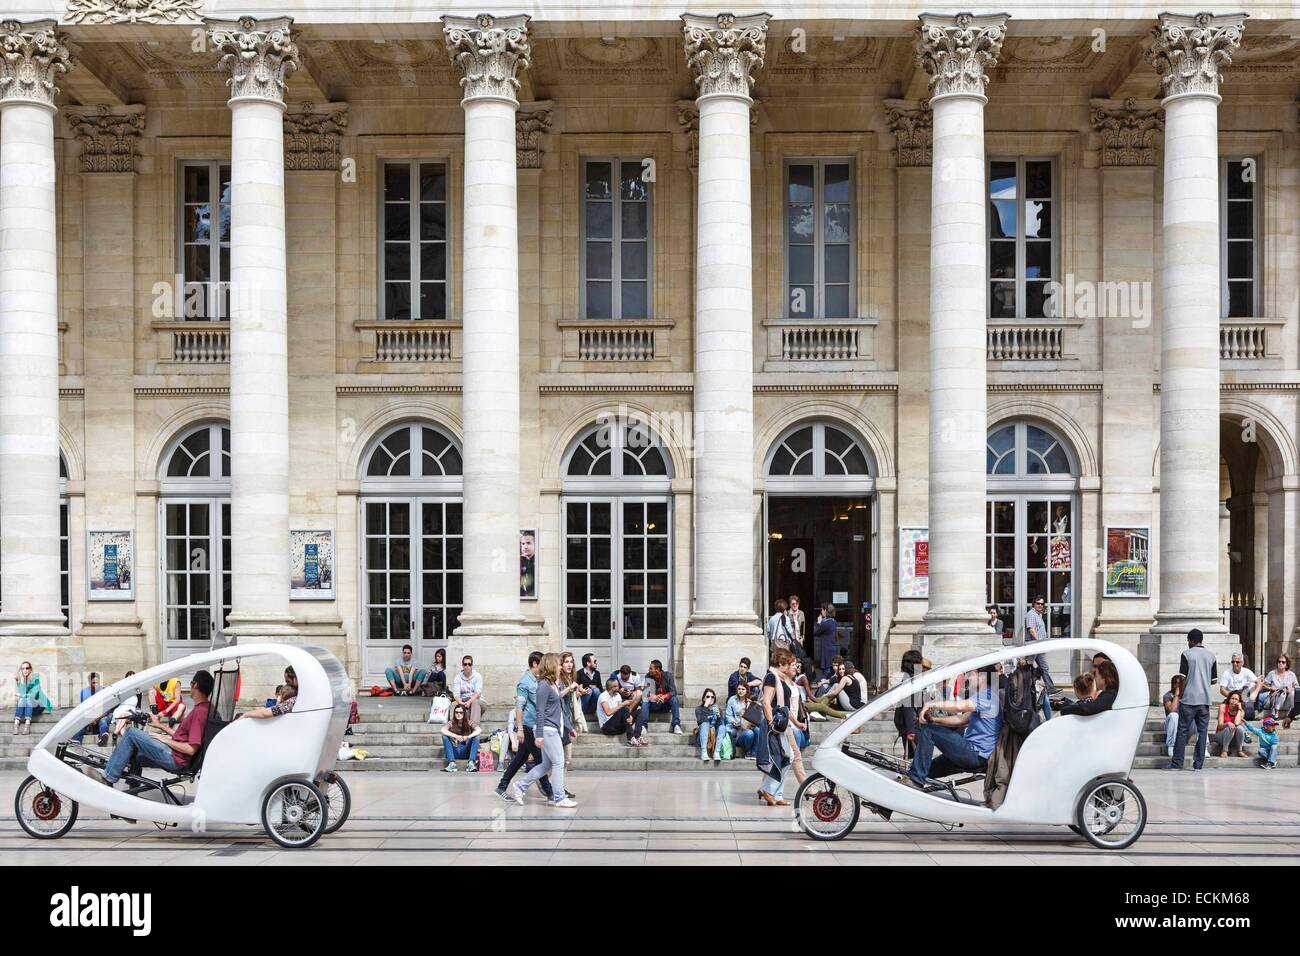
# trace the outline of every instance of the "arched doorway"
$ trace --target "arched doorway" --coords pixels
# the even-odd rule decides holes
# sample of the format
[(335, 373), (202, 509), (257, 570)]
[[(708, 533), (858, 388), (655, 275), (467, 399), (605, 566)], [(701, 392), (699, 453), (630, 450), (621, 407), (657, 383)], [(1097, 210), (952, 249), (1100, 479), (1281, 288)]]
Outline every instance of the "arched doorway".
[(161, 563), (160, 612), (164, 659), (171, 659), (206, 649), (225, 625), (231, 608), (230, 483), (230, 429), (225, 423), (209, 423), (188, 429), (171, 442), (163, 455), (160, 470), (159, 526)]
[(395, 426), (377, 437), (363, 455), (360, 480), (361, 591), (359, 603), (365, 678), (382, 682), (383, 671), (399, 658), (402, 644), (411, 643), (417, 659), (425, 667), (458, 625), (463, 605), (463, 532), (462, 513), (463, 469), (461, 446), (452, 436), (431, 423), (415, 421)]
[(1018, 421), (999, 425), (989, 431), (987, 442), (986, 567), (986, 601), (998, 607), (1007, 641), (1020, 634), (1029, 604), (1039, 594), (1046, 598), (1045, 620), (1051, 637), (1077, 637), (1077, 509), (1078, 472), (1073, 453), (1059, 436), (1040, 424)]
[(562, 535), (563, 615), (566, 647), (580, 657), (590, 651), (611, 670), (625, 663), (642, 673), (652, 658), (671, 668), (672, 602), (672, 463), (656, 434), (641, 422), (626, 420), (600, 422), (578, 435), (563, 459)]
[(764, 465), (764, 513), (766, 549), (765, 617), (771, 614), (775, 600), (798, 594), (806, 622), (803, 636), (806, 650), (813, 654), (811, 633), (820, 606), (826, 602), (835, 605), (838, 648), (877, 684), (880, 673), (880, 654), (874, 638), (874, 607), (877, 593), (879, 549), (875, 489), (875, 463), (865, 443), (843, 425), (832, 421), (801, 422), (782, 433), (769, 449)]

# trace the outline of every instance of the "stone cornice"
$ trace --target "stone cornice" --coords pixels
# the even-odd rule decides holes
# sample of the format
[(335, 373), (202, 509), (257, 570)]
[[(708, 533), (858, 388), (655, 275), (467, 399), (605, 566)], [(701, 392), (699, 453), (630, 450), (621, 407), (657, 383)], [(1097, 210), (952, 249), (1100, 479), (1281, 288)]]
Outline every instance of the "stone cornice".
[(953, 16), (922, 14), (916, 34), (916, 61), (929, 77), (930, 98), (956, 95), (983, 97), (990, 72), (996, 64), (1006, 33), (1006, 13), (977, 16), (967, 11)]
[(540, 139), (541, 135), (549, 131), (552, 121), (553, 105), (552, 101), (546, 100), (522, 104), (516, 116), (516, 164), (518, 169), (541, 169), (543, 152)]
[(327, 105), (320, 111), (311, 103), (304, 103), (295, 111), (287, 111), (284, 116), (284, 148), (285, 168), (289, 170), (321, 170), (338, 171), (340, 163), (341, 139), (348, 122), (348, 104)]
[(1106, 167), (1131, 166), (1152, 166), (1156, 164), (1155, 138), (1164, 127), (1163, 114), (1154, 103), (1141, 102), (1129, 97), (1121, 105), (1111, 100), (1091, 100), (1090, 123), (1099, 134), (1101, 141), (1101, 166)]
[(927, 100), (918, 101), (896, 100), (885, 100), (886, 114), (890, 129), (897, 141), (896, 166), (900, 168), (909, 167), (924, 167), (932, 165), (933, 113)]
[(462, 102), (480, 98), (502, 99), (516, 105), (520, 82), (516, 75), (519, 69), (527, 69), (531, 63), (528, 30), (529, 17), (523, 14), (506, 17), (481, 14), (476, 17), (443, 16), (445, 46), (452, 63), (461, 72)]
[(283, 104), (286, 78), (300, 66), (298, 50), (292, 40), (291, 19), (258, 20), (244, 16), (237, 21), (206, 20), (209, 41), (220, 55), (219, 68), (230, 73), (231, 100), (258, 99)]
[(0, 103), (24, 102), (54, 108), (54, 99), (58, 92), (56, 80), (73, 65), (73, 59), (67, 46), (67, 35), (58, 31), (54, 20), (44, 20), (25, 23), (7, 18), (0, 25)]
[(66, 115), (67, 124), (81, 145), (80, 169), (84, 173), (132, 173), (137, 172), (138, 146), (145, 127), (144, 107), (129, 107), (123, 112), (115, 112), (107, 105), (100, 105), (95, 113), (70, 113)]
[(1154, 41), (1146, 56), (1160, 75), (1163, 93), (1166, 98), (1188, 94), (1217, 96), (1222, 77), (1219, 68), (1231, 64), (1231, 53), (1240, 45), (1246, 14), (1216, 16), (1206, 11), (1192, 16), (1166, 13), (1159, 14), (1159, 22), (1152, 32)]
[(698, 96), (727, 95), (749, 99), (754, 80), (754, 72), (764, 64), (769, 15), (764, 13), (737, 17), (729, 12), (713, 16), (702, 16), (688, 13), (682, 15), (686, 62), (694, 76)]
[(183, 19), (197, 21), (201, 18), (200, 8), (204, 0), (67, 0), (66, 22), (74, 24), (165, 23), (172, 23)]

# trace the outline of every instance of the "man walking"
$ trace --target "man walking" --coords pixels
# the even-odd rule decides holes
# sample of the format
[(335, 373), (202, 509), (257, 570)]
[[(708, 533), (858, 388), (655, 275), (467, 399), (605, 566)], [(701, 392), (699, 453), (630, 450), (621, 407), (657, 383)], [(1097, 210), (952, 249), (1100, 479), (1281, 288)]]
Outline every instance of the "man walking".
[[(516, 802), (508, 788), (517, 771), (531, 758), (539, 763), (542, 759), (541, 751), (536, 741), (533, 728), (536, 721), (536, 700), (539, 667), (543, 657), (542, 651), (532, 651), (528, 659), (528, 669), (517, 682), (515, 699), (516, 723), (522, 734), (522, 741), (504, 772), (496, 787), (496, 795), (507, 802)], [(548, 777), (542, 777), (537, 783), (548, 800), (553, 798)]]
[[(1043, 612), (1045, 608), (1045, 597), (1041, 594), (1035, 597), (1025, 618), (1024, 629), (1025, 643), (1047, 640), (1048, 634)], [(1049, 695), (1056, 692), (1056, 688), (1046, 661), (1046, 655), (1038, 654), (1034, 659), (1043, 684), (1043, 711), (1046, 719), (1051, 719), (1051, 709), (1048, 699)]]
[(1194, 771), (1202, 769), (1207, 748), (1208, 724), (1211, 699), (1211, 686), (1217, 682), (1217, 664), (1213, 654), (1203, 647), (1203, 633), (1195, 628), (1188, 632), (1188, 649), (1181, 656), (1179, 673), (1185, 677), (1179, 710), (1178, 728), (1171, 762), (1163, 769), (1172, 770), (1183, 769), (1188, 736), (1195, 721), (1197, 739), (1193, 767)]

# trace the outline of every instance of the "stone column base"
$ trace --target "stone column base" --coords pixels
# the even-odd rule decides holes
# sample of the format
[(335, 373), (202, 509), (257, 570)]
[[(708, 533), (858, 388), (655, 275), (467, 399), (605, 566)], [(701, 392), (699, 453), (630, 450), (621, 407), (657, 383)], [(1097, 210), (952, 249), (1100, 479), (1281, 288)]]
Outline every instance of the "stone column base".
[(502, 625), (499, 621), (496, 627), (477, 623), (466, 625), (462, 616), (462, 623), (450, 637), (447, 647), (447, 672), (450, 680), (459, 671), (461, 658), (467, 654), (473, 658), (474, 668), (483, 678), (483, 701), (485, 707), (511, 706), (514, 698), (515, 684), (528, 667), (528, 656), (532, 650), (542, 650), (541, 641), (520, 625)]
[(1239, 636), (1233, 634), (1219, 621), (1206, 622), (1203, 618), (1176, 617), (1158, 614), (1156, 623), (1140, 638), (1137, 656), (1147, 676), (1152, 702), (1159, 701), (1167, 690), (1172, 676), (1179, 671), (1181, 654), (1188, 649), (1187, 634), (1192, 627), (1199, 627), (1204, 637), (1204, 647), (1214, 654), (1221, 673), (1229, 666), (1232, 654), (1241, 652)]
[(919, 630), (919, 642), (922, 652), (936, 668), (969, 657), (999, 649), (1003, 646), (1001, 637), (987, 624), (983, 616), (974, 617), (943, 614), (928, 612)]
[(692, 710), (706, 688), (713, 688), (720, 698), (725, 697), (728, 677), (736, 670), (741, 656), (750, 658), (753, 669), (761, 675), (767, 670), (767, 648), (764, 630), (757, 624), (757, 617), (698, 613), (691, 617), (684, 633), (682, 666), (680, 670), (681, 681), (679, 686), (684, 714)]
[(35, 674), (40, 677), (42, 689), (56, 708), (66, 708), (77, 702), (88, 672), (84, 648), (65, 630), (61, 636), (53, 637), (42, 635), (27, 636), (7, 635), (0, 636), (0, 674), (7, 678), (0, 683), (0, 708), (11, 708), (7, 717), (12, 717), (12, 709), (16, 701), (13, 677), (23, 661), (30, 661)]
[(922, 649), (921, 631), (924, 623), (922, 619), (917, 617), (896, 617), (887, 631), (881, 664), (882, 670), (878, 684), (878, 689), (883, 690), (901, 681), (902, 677), (901, 658), (906, 651), (913, 648)]
[(160, 658), (160, 652), (155, 652), (151, 659), (147, 653), (142, 622), (137, 618), (115, 619), (83, 619), (75, 637), (84, 649), (87, 672), (94, 671), (99, 675), (101, 686), (113, 683), (123, 678), (127, 670), (138, 672), (156, 664)]

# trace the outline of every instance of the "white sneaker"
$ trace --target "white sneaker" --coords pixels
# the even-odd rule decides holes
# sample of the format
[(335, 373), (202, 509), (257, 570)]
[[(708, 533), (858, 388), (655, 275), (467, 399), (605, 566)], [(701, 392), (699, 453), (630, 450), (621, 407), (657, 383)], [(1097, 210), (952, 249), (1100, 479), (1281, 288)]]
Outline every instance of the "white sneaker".
[(525, 802), (524, 790), (517, 784), (512, 784), (512, 790), (515, 802), (522, 806)]
[(702, 762), (707, 763), (710, 759), (708, 755), (706, 754), (701, 756), (701, 758)]
[(675, 725), (672, 732), (676, 735), (682, 735), (683, 731), (680, 725)]
[(568, 809), (575, 808), (579, 805), (575, 801), (566, 797), (564, 799), (557, 801), (550, 801), (550, 805), (556, 808)]
[(813, 712), (809, 712), (810, 719), (817, 721), (824, 721), (827, 719), (825, 715), (819, 713)]

